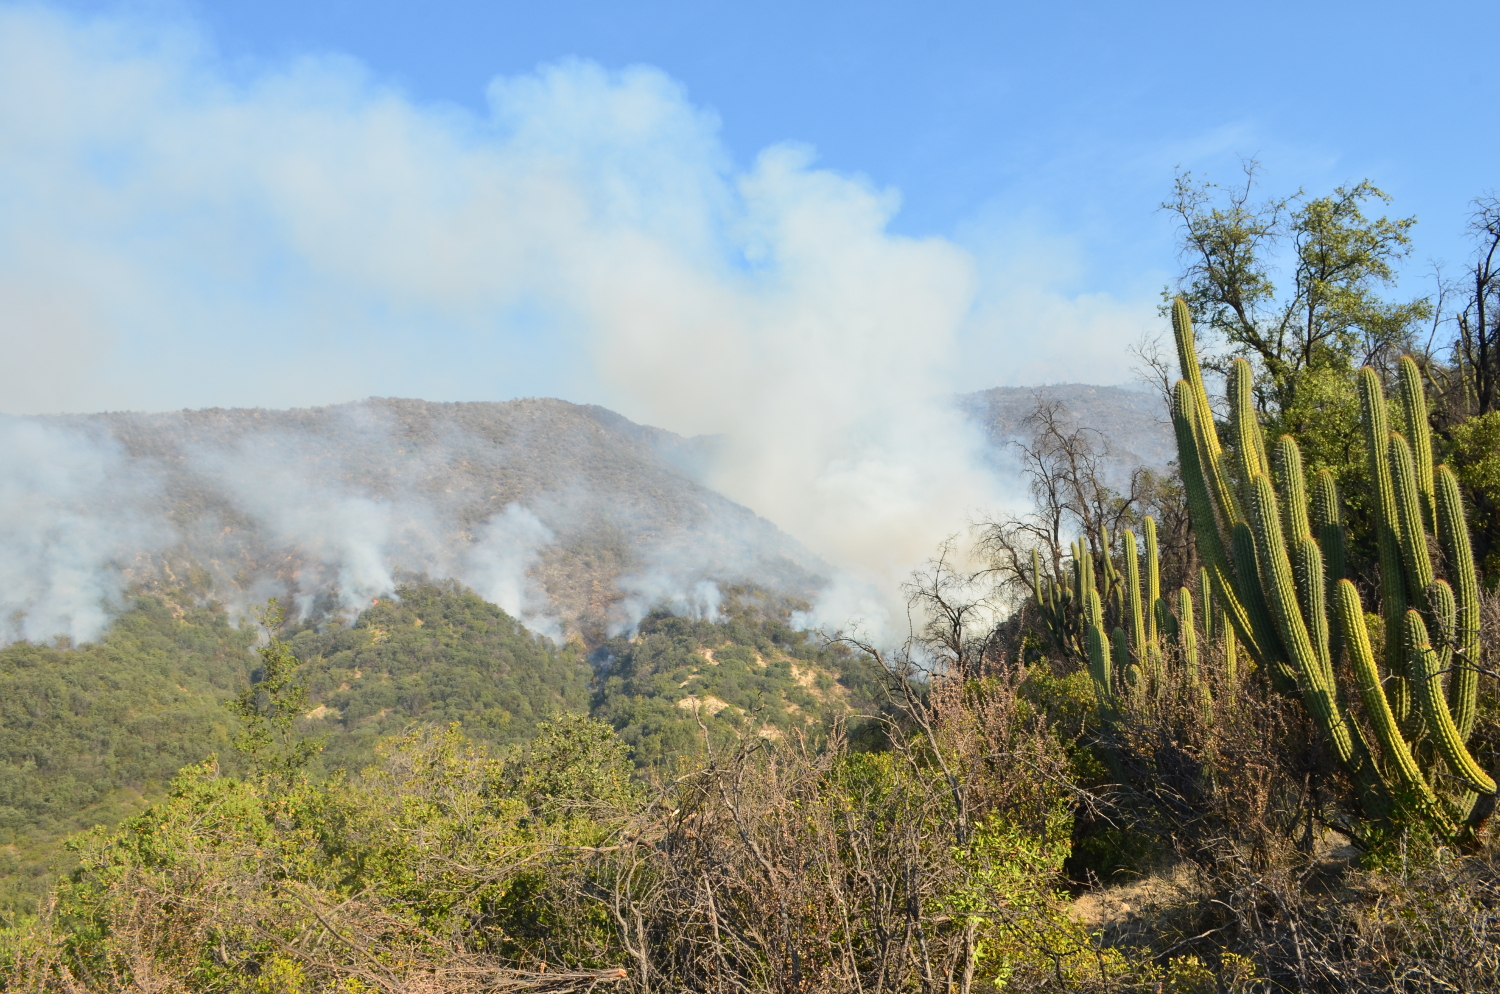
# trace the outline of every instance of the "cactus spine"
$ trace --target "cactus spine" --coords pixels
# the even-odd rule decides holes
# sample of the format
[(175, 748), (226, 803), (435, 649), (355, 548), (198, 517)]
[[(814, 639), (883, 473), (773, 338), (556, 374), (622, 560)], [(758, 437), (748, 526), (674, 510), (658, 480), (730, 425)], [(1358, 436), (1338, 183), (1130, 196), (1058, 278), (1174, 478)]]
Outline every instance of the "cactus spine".
[[(1203, 387), (1187, 305), (1178, 299), (1171, 310), (1183, 375), (1174, 392), (1173, 417), (1188, 504), (1208, 586), (1222, 610), (1227, 666), (1232, 665), (1237, 639), (1278, 690), (1299, 697), (1334, 754), (1351, 775), (1367, 818), (1419, 816), (1446, 835), (1462, 832), (1460, 821), (1486, 806), (1473, 804), (1473, 794), (1436, 791), (1436, 761), (1474, 792), (1493, 795), (1497, 784), (1465, 747), (1474, 722), (1478, 658), (1478, 584), (1457, 484), (1447, 467), (1434, 465), (1420, 371), (1408, 356), (1398, 365), (1400, 433), (1390, 431), (1381, 380), (1368, 366), (1357, 379), (1380, 571), (1380, 599), (1386, 634), (1383, 661), (1373, 658), (1359, 591), (1345, 576), (1342, 504), (1331, 472), (1319, 470), (1309, 494), (1298, 444), (1290, 436), (1278, 439), (1270, 460), (1254, 408), (1252, 369), (1236, 359), (1227, 378), (1235, 483), (1231, 486)], [(1358, 697), (1376, 742), (1366, 742), (1336, 677), (1340, 657), (1347, 657)], [(1428, 535), (1435, 536), (1448, 577), (1437, 578)], [(1417, 739), (1429, 734), (1436, 749), (1414, 749)]]

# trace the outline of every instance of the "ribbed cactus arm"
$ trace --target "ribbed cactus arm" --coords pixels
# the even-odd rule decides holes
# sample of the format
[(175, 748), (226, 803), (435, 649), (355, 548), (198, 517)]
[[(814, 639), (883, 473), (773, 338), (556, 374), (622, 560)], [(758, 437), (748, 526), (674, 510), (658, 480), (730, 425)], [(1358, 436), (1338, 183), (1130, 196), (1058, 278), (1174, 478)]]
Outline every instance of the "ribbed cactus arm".
[(1235, 631), (1232, 625), (1225, 624), (1222, 630), (1222, 639), (1224, 650), (1224, 669), (1223, 674), (1224, 682), (1228, 689), (1228, 696), (1231, 701), (1235, 698), (1238, 685), (1238, 656)]
[(1342, 555), (1343, 526), (1340, 502), (1336, 481), (1330, 471), (1325, 468), (1319, 470), (1315, 476), (1309, 504), (1310, 521), (1315, 537), (1319, 538), (1326, 560), (1332, 569), (1331, 552), (1324, 541), (1324, 529), (1337, 529), (1336, 534)]
[(1085, 622), (1104, 631), (1104, 619), (1101, 599), (1096, 589), (1090, 587), (1085, 591), (1084, 602)]
[(1329, 646), (1329, 629), (1323, 561), (1318, 545), (1310, 535), (1305, 535), (1295, 543), (1296, 551), (1294, 569), (1303, 616), (1314, 650), (1328, 686), (1336, 686)]
[(1402, 356), (1398, 362), (1399, 391), (1404, 423), (1404, 434), (1412, 450), (1418, 492), (1422, 503), (1424, 525), (1434, 532), (1434, 475), (1430, 428), (1421, 373), (1415, 361), (1409, 356)]
[(1188, 385), (1195, 409), (1194, 414), (1198, 423), (1208, 433), (1200, 439), (1209, 457), (1217, 458), (1220, 452), (1219, 442), (1213, 432), (1212, 413), (1203, 381), (1189, 309), (1180, 297), (1174, 299), (1172, 305), (1172, 321), (1181, 372)]
[(1408, 587), (1408, 602), (1427, 607), (1427, 591), (1434, 579), (1434, 572), (1426, 541), (1422, 498), (1418, 489), (1415, 461), (1406, 440), (1398, 433), (1391, 433), (1389, 440), (1388, 457), (1390, 461), (1400, 527), (1399, 538)]
[(1222, 450), (1217, 437), (1212, 411), (1204, 387), (1188, 308), (1180, 297), (1173, 302), (1172, 317), (1182, 375), (1187, 384), (1190, 406), (1190, 422), (1204, 478), (1216, 502), (1226, 528), (1244, 517), (1224, 471)]
[(1127, 529), (1123, 534), (1123, 551), (1125, 566), (1128, 611), (1131, 627), (1132, 645), (1138, 657), (1143, 657), (1146, 634), (1145, 619), (1143, 614), (1137, 546), (1134, 533)]
[[(1400, 538), (1400, 525), (1389, 458), (1389, 437), (1384, 396), (1377, 373), (1367, 365), (1359, 371), (1357, 383), (1361, 407), (1362, 424), (1375, 507), (1374, 523), (1380, 568), (1382, 613), (1387, 632), (1394, 634), (1401, 630), (1407, 602)], [(1398, 638), (1386, 638), (1385, 667), (1392, 678), (1386, 689), (1398, 721), (1407, 722), (1410, 704), (1409, 691), (1405, 680), (1406, 656)]]
[(1103, 625), (1103, 613), (1102, 604), (1097, 590), (1090, 586), (1084, 592), (1082, 606), (1086, 650), (1093, 679), (1102, 704), (1108, 704), (1113, 692), (1114, 674), (1110, 648)]
[[(1315, 475), (1310, 509), (1314, 534), (1323, 555), (1327, 588), (1327, 600), (1332, 604), (1334, 587), (1345, 575), (1345, 540), (1337, 487), (1331, 472), (1325, 468)], [(1329, 641), (1330, 659), (1337, 660), (1340, 656), (1342, 638), (1338, 626), (1331, 626)]]
[(1109, 707), (1113, 696), (1113, 670), (1110, 648), (1101, 629), (1092, 624), (1088, 624), (1086, 636), (1086, 648), (1092, 681), (1101, 706)]
[[(1160, 583), (1159, 550), (1157, 542), (1156, 524), (1152, 517), (1146, 515), (1143, 520), (1146, 566), (1146, 581), (1145, 596), (1147, 604), (1153, 607), (1160, 598)], [(1147, 617), (1146, 633), (1147, 643), (1152, 646), (1157, 645), (1160, 638), (1154, 610)]]
[(1454, 588), (1455, 610), (1454, 660), (1449, 693), (1455, 723), (1462, 739), (1467, 742), (1472, 733), (1476, 715), (1477, 686), (1480, 646), (1479, 638), (1480, 612), (1477, 578), (1461, 496), (1456, 478), (1446, 465), (1439, 465), (1435, 472), (1435, 499), (1439, 540)]
[(1097, 592), (1093, 572), (1093, 561), (1085, 540), (1081, 538), (1075, 541), (1073, 548), (1075, 571), (1075, 578), (1077, 587), (1076, 594), (1080, 608), (1087, 609), (1089, 592)]
[(1447, 692), (1443, 695), (1461, 741), (1467, 741), (1462, 725), (1459, 720), (1457, 693), (1460, 689), (1456, 680), (1457, 674), (1454, 667), (1457, 626), (1457, 612), (1456, 601), (1451, 587), (1445, 580), (1437, 579), (1430, 589), (1431, 616), (1436, 624), (1439, 643), (1436, 648), (1439, 681), (1446, 677)]
[(1369, 641), (1359, 594), (1351, 581), (1342, 579), (1336, 584), (1334, 601), (1341, 638), (1347, 649), (1357, 687), (1368, 718), (1374, 730), (1389, 771), (1393, 773), (1411, 799), (1429, 809), (1436, 808), (1436, 798), (1400, 731), (1385, 694)]
[(1451, 717), (1442, 692), (1438, 656), (1430, 644), (1426, 627), (1419, 613), (1409, 609), (1405, 614), (1403, 630), (1410, 659), (1408, 670), (1422, 705), (1428, 728), (1432, 731), (1439, 750), (1452, 773), (1467, 782), (1472, 789), (1482, 794), (1495, 794), (1496, 786), (1492, 777), (1482, 769), (1467, 750)]
[(1228, 566), (1228, 559), (1224, 546), (1220, 520), (1214, 507), (1203, 465), (1203, 453), (1195, 436), (1193, 401), (1188, 383), (1182, 379), (1175, 385), (1172, 409), (1173, 426), (1177, 444), (1180, 468), (1197, 545), (1206, 563)]
[(1281, 496), (1282, 528), (1291, 553), (1303, 618), (1321, 666), (1328, 674), (1328, 682), (1332, 683), (1324, 577), (1324, 563), (1320, 548), (1312, 537), (1302, 459), (1300, 448), (1290, 435), (1282, 435), (1274, 448), (1273, 464), (1275, 489)]
[(1198, 582), (1200, 603), (1203, 622), (1203, 633), (1205, 641), (1210, 642), (1215, 638), (1213, 602), (1211, 591), (1211, 582), (1207, 569), (1200, 565)]
[(1298, 539), (1311, 533), (1307, 492), (1300, 448), (1290, 435), (1281, 435), (1274, 449), (1273, 468), (1273, 483), (1282, 498), (1283, 528), (1288, 539)]
[[(1179, 454), (1179, 464), (1197, 548), (1214, 589), (1215, 597), (1230, 627), (1234, 629), (1250, 655), (1258, 664), (1267, 665), (1268, 661), (1257, 639), (1245, 601), (1241, 594), (1209, 492), (1193, 427), (1195, 412), (1191, 389), (1187, 381), (1178, 381), (1174, 393), (1172, 413)], [(1252, 585), (1257, 583), (1253, 569), (1247, 574)]]
[(1101, 528), (1100, 540), (1102, 581), (1101, 585), (1102, 589), (1101, 595), (1107, 605), (1111, 603), (1119, 605), (1121, 580), (1110, 555), (1112, 544), (1110, 533), (1107, 527)]
[(1281, 530), (1280, 517), (1271, 481), (1261, 473), (1252, 482), (1251, 522), (1263, 585), (1266, 590), (1268, 603), (1282, 641), (1299, 673), (1305, 703), (1318, 722), (1340, 760), (1347, 765), (1354, 760), (1354, 747), (1349, 726), (1337, 704), (1336, 691), (1315, 652), (1297, 600), (1295, 579)]
[(1139, 668), (1130, 658), (1127, 636), (1123, 628), (1116, 627), (1111, 635), (1113, 656), (1115, 662), (1115, 669), (1110, 672), (1110, 692), (1118, 697), (1119, 691), (1119, 668), (1125, 668), (1128, 682), (1135, 680), (1139, 674)]
[(1199, 685), (1199, 676), (1197, 642), (1192, 596), (1187, 587), (1180, 587), (1178, 593), (1178, 608), (1179, 640), (1188, 685), (1196, 691)]
[(1269, 471), (1265, 456), (1264, 436), (1260, 427), (1253, 400), (1253, 369), (1245, 359), (1234, 359), (1228, 378), (1230, 409), (1230, 425), (1235, 447), (1236, 466), (1241, 479), (1246, 502), (1250, 499), (1249, 489), (1255, 476)]
[(1439, 643), (1437, 648), (1440, 672), (1445, 676), (1450, 675), (1454, 644), (1456, 640), (1457, 614), (1456, 603), (1451, 586), (1444, 579), (1438, 579), (1431, 585), (1429, 598), (1432, 617), (1437, 626)]
[(1258, 644), (1265, 647), (1265, 658), (1256, 661), (1269, 667), (1280, 690), (1293, 691), (1296, 686), (1296, 671), (1278, 633), (1267, 601), (1254, 538), (1250, 525), (1242, 521), (1235, 524), (1232, 539), (1236, 568), (1245, 579), (1242, 584), (1251, 629)]

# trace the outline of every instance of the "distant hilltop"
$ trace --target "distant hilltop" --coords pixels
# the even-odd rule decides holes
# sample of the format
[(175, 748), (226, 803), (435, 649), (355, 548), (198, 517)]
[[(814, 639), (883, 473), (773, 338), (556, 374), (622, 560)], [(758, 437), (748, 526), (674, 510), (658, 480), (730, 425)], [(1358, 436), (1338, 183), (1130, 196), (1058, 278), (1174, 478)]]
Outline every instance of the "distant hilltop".
[(965, 412), (982, 424), (989, 440), (999, 447), (1027, 437), (1026, 419), (1036, 408), (1038, 401), (1054, 401), (1063, 405), (1072, 424), (1097, 431), (1107, 446), (1113, 461), (1128, 466), (1145, 465), (1161, 472), (1176, 458), (1175, 440), (1163, 401), (1157, 394), (1140, 388), (1078, 384), (1061, 384), (1036, 387), (999, 387), (964, 395), (958, 400)]

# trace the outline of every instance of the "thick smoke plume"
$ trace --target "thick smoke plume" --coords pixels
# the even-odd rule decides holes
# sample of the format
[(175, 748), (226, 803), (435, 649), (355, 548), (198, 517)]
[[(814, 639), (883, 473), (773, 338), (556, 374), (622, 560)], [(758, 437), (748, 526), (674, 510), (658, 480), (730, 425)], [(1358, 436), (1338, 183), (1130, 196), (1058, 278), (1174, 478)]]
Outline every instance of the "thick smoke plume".
[[(491, 83), (486, 114), (423, 104), (382, 84), (348, 59), (305, 59), (251, 73), (226, 71), (202, 36), (137, 20), (81, 19), (36, 7), (0, 7), (0, 333), (10, 359), (0, 371), (0, 397), (10, 412), (322, 405), (376, 395), (458, 400), (551, 395), (595, 402), (686, 436), (722, 436), (700, 463), (704, 481), (782, 528), (834, 569), (809, 618), (827, 626), (901, 627), (897, 583), (941, 541), (1013, 494), (976, 456), (982, 441), (945, 398), (1065, 362), (1071, 379), (1119, 380), (1120, 350), (1151, 310), (1084, 298), (1047, 308), (1061, 294), (1028, 281), (1024, 311), (1060, 322), (1044, 330), (1018, 326), (986, 261), (948, 239), (899, 237), (889, 230), (900, 198), (865, 179), (819, 169), (808, 149), (775, 145), (746, 166), (732, 161), (718, 136), (718, 121), (659, 70), (566, 62)], [(531, 539), (523, 512), (496, 508), (459, 561), (409, 554), (429, 544), (433, 504), (288, 474), (277, 453), (248, 451), (207, 469), (238, 495), (235, 510), (302, 549), (349, 606), (389, 585), (402, 556), (464, 575), (524, 613), (539, 602), (510, 580)], [(176, 539), (149, 516), (101, 540), (40, 539), (18, 524), (19, 562), (88, 561), (52, 591), (26, 593), (27, 617), (86, 618), (81, 598), (117, 598), (116, 559)], [(97, 461), (74, 464), (60, 442), (58, 479), (15, 491), (19, 522), (49, 486), (68, 488), (50, 506), (65, 514), (110, 475), (106, 445)], [(712, 611), (701, 578), (648, 569), (632, 582), (620, 626), (655, 596)]]
[(36, 642), (79, 641), (93, 638), (122, 605), (121, 596), (140, 557), (172, 542), (172, 528), (152, 510), (159, 506), (160, 480), (131, 466), (118, 445), (104, 433), (66, 430), (31, 421), (0, 419), (0, 639), (7, 643), (22, 639)]

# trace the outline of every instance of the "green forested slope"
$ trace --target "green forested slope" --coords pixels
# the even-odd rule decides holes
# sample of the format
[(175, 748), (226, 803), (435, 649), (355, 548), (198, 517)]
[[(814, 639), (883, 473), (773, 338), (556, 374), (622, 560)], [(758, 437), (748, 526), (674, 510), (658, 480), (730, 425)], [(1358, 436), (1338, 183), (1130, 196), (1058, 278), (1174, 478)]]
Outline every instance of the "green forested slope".
[[(777, 737), (797, 728), (821, 735), (835, 715), (866, 711), (876, 689), (873, 673), (851, 653), (817, 647), (784, 624), (786, 604), (769, 608), (744, 591), (728, 599), (730, 620), (712, 623), (652, 614), (633, 640), (614, 638), (588, 658), (578, 642), (559, 648), (458, 584), (410, 583), (364, 612), (349, 626), (329, 624), (284, 632), (299, 659), (312, 706), (301, 731), (325, 739), (315, 769), (358, 771), (374, 759), (376, 743), (411, 726), (461, 724), (466, 735), (504, 755), (530, 741), (539, 723), (559, 712), (591, 712), (618, 729), (640, 767), (667, 771), (704, 748), (700, 716), (718, 742), (742, 735)], [(95, 824), (112, 825), (157, 797), (177, 770), (214, 754), (234, 770), (235, 720), (222, 704), (256, 675), (255, 634), (215, 607), (184, 608), (165, 598), (140, 597), (98, 643), (67, 649), (17, 643), (0, 652), (0, 910), (28, 908), (46, 885), (48, 869), (71, 858), (59, 848), (66, 834)]]
[(611, 723), (631, 747), (637, 765), (669, 769), (680, 760), (697, 756), (704, 747), (704, 730), (721, 743), (746, 734), (778, 738), (790, 732), (825, 734), (833, 721), (872, 713), (880, 697), (879, 669), (872, 661), (838, 646), (825, 647), (785, 624), (786, 611), (755, 609), (732, 595), (726, 602), (727, 621), (695, 621), (657, 612), (644, 619), (634, 640), (614, 639), (596, 653), (598, 669), (592, 702), (594, 715)]
[(289, 640), (303, 665), (302, 675), (314, 706), (307, 731), (328, 736), (321, 762), (325, 769), (343, 767), (356, 771), (372, 758), (374, 743), (414, 722), (439, 725), (460, 721), (469, 737), (498, 746), (528, 740), (537, 722), (558, 711), (587, 710), (589, 669), (576, 642), (559, 650), (550, 641), (535, 636), (500, 609), (452, 582), (444, 585), (414, 584), (401, 587), (399, 600), (384, 600), (362, 613), (353, 627), (300, 631)]
[(114, 823), (159, 792), (178, 769), (211, 753), (229, 753), (231, 717), (218, 703), (241, 685), (250, 671), (252, 634), (232, 626), (223, 610), (208, 608), (181, 609), (156, 598), (143, 598), (117, 620), (101, 641), (71, 650), (19, 643), (0, 650), (0, 853), (0, 906), (26, 901), (39, 889), (47, 861), (62, 835), (88, 825)]

